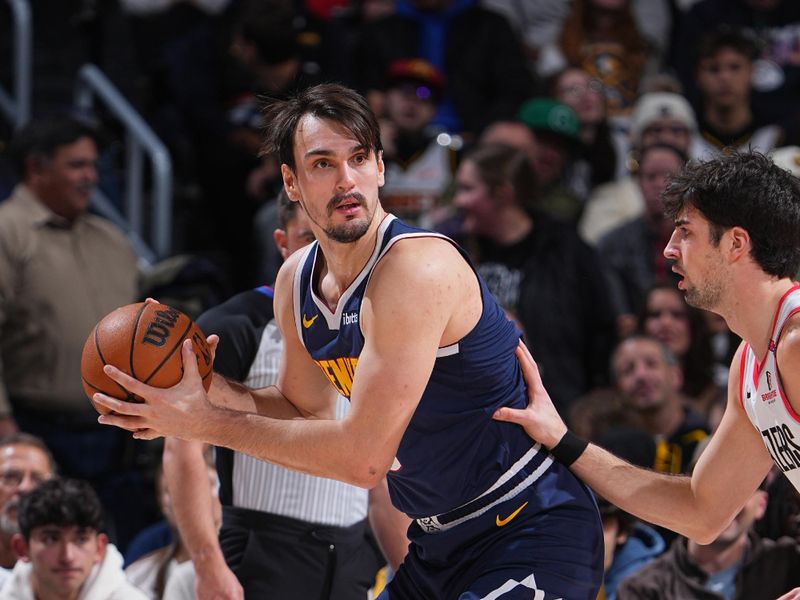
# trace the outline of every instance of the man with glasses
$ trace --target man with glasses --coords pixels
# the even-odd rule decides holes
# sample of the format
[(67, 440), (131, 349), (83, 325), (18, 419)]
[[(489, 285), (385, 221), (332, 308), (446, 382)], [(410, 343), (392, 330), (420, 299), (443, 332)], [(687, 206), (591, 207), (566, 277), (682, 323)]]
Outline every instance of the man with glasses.
[(23, 433), (17, 433), (0, 439), (0, 583), (18, 559), (11, 546), (11, 537), (18, 531), (16, 519), (16, 509), (20, 494), (31, 491), (55, 474), (56, 467), (51, 454), (42, 441), (35, 436)]

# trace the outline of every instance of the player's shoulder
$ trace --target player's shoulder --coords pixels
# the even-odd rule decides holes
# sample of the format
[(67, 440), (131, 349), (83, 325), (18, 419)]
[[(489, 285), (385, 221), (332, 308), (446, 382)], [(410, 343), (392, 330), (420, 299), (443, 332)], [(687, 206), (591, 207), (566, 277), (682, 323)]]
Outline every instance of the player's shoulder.
[(425, 279), (430, 277), (446, 279), (454, 273), (469, 265), (451, 239), (442, 236), (431, 234), (405, 237), (398, 239), (386, 253), (378, 264), (378, 272), (394, 277), (402, 276), (413, 280), (419, 278)]
[(291, 294), (295, 274), (301, 263), (308, 253), (315, 246), (312, 244), (293, 253), (285, 259), (277, 274), (274, 289), (274, 297), (277, 302)]
[(791, 315), (787, 320), (781, 333), (776, 356), (779, 368), (785, 363), (793, 365), (800, 361), (800, 310)]

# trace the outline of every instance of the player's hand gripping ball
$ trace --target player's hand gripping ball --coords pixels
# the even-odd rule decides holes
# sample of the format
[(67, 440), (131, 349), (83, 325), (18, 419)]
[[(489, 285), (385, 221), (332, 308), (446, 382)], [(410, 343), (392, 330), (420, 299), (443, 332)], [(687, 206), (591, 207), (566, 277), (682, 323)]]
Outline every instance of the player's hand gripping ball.
[[(90, 400), (95, 393), (100, 392), (110, 396), (133, 402), (142, 402), (140, 398), (132, 394), (107, 376), (103, 370), (104, 365), (109, 364), (153, 387), (166, 388), (174, 386), (181, 380), (183, 373), (181, 350), (182, 342), (187, 338), (191, 339), (198, 362), (198, 368), (205, 390), (209, 388), (213, 373), (211, 353), (204, 334), (190, 318), (181, 312), (167, 305), (149, 302), (142, 302), (121, 307), (108, 314), (94, 328), (87, 339), (82, 353), (81, 368), (83, 387)], [(100, 414), (109, 413), (108, 409), (91, 402)]]

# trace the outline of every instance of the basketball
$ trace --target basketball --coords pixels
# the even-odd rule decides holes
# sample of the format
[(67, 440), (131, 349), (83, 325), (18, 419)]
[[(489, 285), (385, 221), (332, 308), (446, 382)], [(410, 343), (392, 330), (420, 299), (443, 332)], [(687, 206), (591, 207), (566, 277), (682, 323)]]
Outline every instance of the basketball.
[(132, 394), (106, 375), (103, 370), (104, 365), (109, 364), (153, 387), (166, 388), (174, 386), (181, 380), (183, 373), (181, 353), (181, 343), (188, 338), (192, 340), (204, 389), (208, 390), (212, 376), (212, 357), (204, 334), (190, 318), (178, 310), (163, 304), (142, 302), (121, 307), (108, 314), (94, 328), (87, 339), (82, 352), (81, 373), (84, 390), (97, 411), (103, 414), (110, 412), (92, 401), (92, 396), (98, 392), (131, 402), (142, 402), (140, 398)]

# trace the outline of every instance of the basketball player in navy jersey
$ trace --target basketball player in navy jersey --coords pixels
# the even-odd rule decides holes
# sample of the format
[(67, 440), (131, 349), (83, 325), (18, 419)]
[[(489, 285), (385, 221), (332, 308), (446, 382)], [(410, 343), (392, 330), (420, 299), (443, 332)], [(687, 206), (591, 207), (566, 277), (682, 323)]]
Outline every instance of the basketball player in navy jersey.
[[(528, 433), (547, 447), (569, 446), (575, 459), (570, 469), (612, 503), (643, 519), (671, 529), (701, 543), (710, 543), (730, 522), (775, 464), (800, 490), (800, 285), (795, 281), (800, 265), (800, 181), (759, 153), (727, 155), (705, 163), (691, 163), (670, 183), (663, 196), (668, 217), (674, 220), (675, 229), (663, 254), (674, 262), (673, 270), (683, 278), (679, 283), (689, 304), (723, 315), (729, 327), (744, 340), (730, 364), (727, 409), (717, 430), (690, 477), (666, 475), (634, 467), (596, 446), (582, 442), (570, 433), (553, 407), (529, 353), (519, 352), (531, 395), (530, 405), (524, 410), (501, 408), (494, 418), (523, 425)], [(800, 598), (797, 590), (785, 598)]]
[[(362, 96), (338, 85), (320, 85), (269, 108), (268, 148), (279, 156), (286, 193), (308, 213), (317, 242), (287, 259), (277, 278), (273, 306), (285, 345), (277, 386), (251, 391), (216, 376), (209, 395), (204, 394), (189, 344), (183, 345), (185, 372), (183, 382), (168, 390), (152, 388), (108, 367), (107, 373), (147, 402), (133, 405), (102, 395), (97, 401), (117, 412), (100, 420), (130, 430), (140, 439), (168, 435), (225, 446), (291, 468), (372, 488), (387, 474), (393, 504), (412, 518), (409, 553), (381, 599), (595, 599), (602, 575), (602, 530), (591, 492), (518, 426), (491, 419), (498, 407), (524, 408), (528, 397), (515, 352), (521, 335), (491, 296), (461, 249), (444, 237), (408, 226), (383, 211), (377, 195), (384, 176), (378, 125)], [(351, 410), (343, 420), (332, 420), (336, 391), (351, 399)]]

